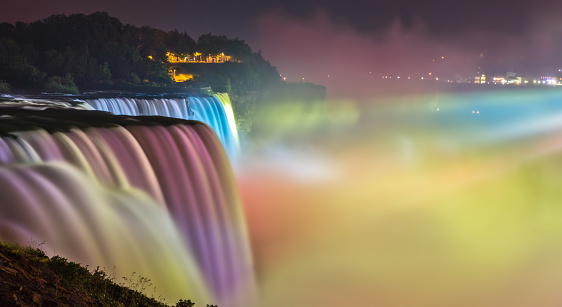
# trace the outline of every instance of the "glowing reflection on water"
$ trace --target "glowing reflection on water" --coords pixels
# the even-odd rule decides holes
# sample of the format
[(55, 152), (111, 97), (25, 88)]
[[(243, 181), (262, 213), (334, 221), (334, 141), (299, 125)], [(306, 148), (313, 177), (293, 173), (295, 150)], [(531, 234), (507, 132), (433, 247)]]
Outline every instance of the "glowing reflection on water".
[[(560, 92), (552, 90), (512, 90), (499, 92), (424, 95), (416, 97), (398, 96), (378, 100), (376, 104), (348, 102), (344, 115), (338, 114), (328, 101), (305, 126), (299, 121), (275, 120), (278, 111), (261, 113), (270, 116), (256, 127), (276, 137), (265, 143), (260, 140), (244, 153), (245, 159), (237, 174), (238, 185), (246, 208), (257, 268), (263, 306), (354, 306), (559, 306), (559, 290), (562, 285), (562, 191), (559, 187), (562, 177), (559, 149), (562, 143)], [(350, 119), (335, 125), (329, 117)], [(312, 106), (289, 106), (293, 110), (306, 109)]]

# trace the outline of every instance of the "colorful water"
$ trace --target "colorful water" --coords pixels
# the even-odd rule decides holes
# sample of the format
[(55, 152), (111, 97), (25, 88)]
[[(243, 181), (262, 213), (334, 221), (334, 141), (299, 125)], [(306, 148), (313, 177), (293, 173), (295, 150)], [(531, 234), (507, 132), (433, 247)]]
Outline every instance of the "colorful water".
[(192, 96), (185, 98), (154, 98), (150, 99), (118, 97), (116, 98), (107, 98), (85, 99), (86, 103), (96, 110), (105, 111), (120, 115), (141, 116), (139, 115), (154, 116), (161, 116), (201, 121), (212, 127), (219, 138), (229, 156), (234, 159), (239, 153), (239, 143), (237, 130), (230, 100), (228, 94), (222, 94), (220, 93), (213, 96)]
[[(69, 124), (67, 116), (26, 117), (14, 114), (0, 117), (4, 133), (0, 143), (0, 185), (12, 187), (2, 191), (3, 211), (11, 213), (0, 221), (1, 231), (25, 243), (33, 236), (46, 235), (47, 248), (108, 266), (134, 259), (123, 271), (141, 268), (162, 282), (177, 297), (173, 283), (192, 292), (200, 304), (218, 302), (220, 306), (529, 306), (558, 306), (562, 272), (562, 228), (560, 152), (562, 141), (562, 94), (556, 89), (511, 89), (499, 91), (448, 93), (440, 91), (411, 95), (380, 96), (366, 101), (344, 100), (315, 103), (292, 102), (260, 105), (234, 180), (218, 138), (207, 125), (161, 118), (99, 117), (95, 113)], [(258, 303), (247, 302), (254, 289), (252, 257), (255, 261)], [(153, 246), (160, 246), (168, 260), (154, 260)], [(31, 132), (21, 128), (34, 125), (42, 128)], [(246, 240), (245, 214), (251, 244)], [(177, 279), (167, 279), (176, 269)], [(21, 204), (16, 211), (11, 203)]]
[[(226, 154), (215, 133), (204, 123), (161, 118), (115, 116), (96, 111), (60, 110), (32, 111), (4, 108), (0, 119), (5, 129), (0, 139), (5, 185), (18, 187), (5, 192), (0, 208), (2, 212), (10, 212), (19, 207), (16, 217), (6, 214), (0, 223), (4, 239), (14, 239), (21, 243), (31, 240), (45, 243), (48, 251), (61, 251), (61, 255), (93, 265), (117, 267), (130, 256), (140, 260), (126, 265), (124, 271), (139, 263), (137, 274), (144, 274), (154, 280), (165, 281), (167, 273), (174, 271), (169, 282), (156, 284), (166, 287), (167, 299), (176, 300), (182, 297), (199, 297), (210, 303), (227, 303), (241, 307), (253, 298), (254, 278), (251, 252), (245, 228), (244, 217)], [(153, 257), (160, 245), (170, 243), (169, 249), (184, 251), (168, 262), (165, 249), (161, 260)], [(93, 192), (82, 194), (90, 183), (94, 189), (109, 190), (124, 196), (99, 197)], [(126, 249), (120, 259), (112, 254), (121, 256), (120, 241), (124, 237), (133, 243), (121, 245)], [(155, 244), (159, 227), (163, 227), (162, 242)], [(175, 287), (168, 288), (169, 283), (177, 281), (176, 275), (185, 275)], [(144, 198), (144, 205), (138, 204), (133, 196)], [(77, 233), (75, 238), (65, 239), (63, 235)], [(122, 227), (135, 226), (122, 234)], [(167, 266), (168, 270), (156, 271), (159, 266)], [(154, 269), (149, 265), (155, 261), (163, 261), (156, 264)], [(186, 256), (183, 263), (176, 264), (182, 256)], [(99, 207), (103, 212), (92, 214)], [(51, 166), (51, 162), (58, 162), (57, 166)], [(26, 132), (31, 125), (36, 128)], [(138, 205), (139, 211), (133, 209)]]
[[(374, 98), (368, 101), (328, 101), (322, 106), (301, 105), (299, 109), (292, 103), (274, 106), (275, 112), (262, 111), (262, 130), (275, 136), (266, 145), (245, 154), (237, 179), (248, 219), (256, 261), (263, 306), (557, 306), (560, 302), (558, 290), (562, 285), (562, 224), (560, 154), (562, 139), (562, 93), (557, 89), (509, 89), (501, 91), (451, 93), (437, 92), (420, 95), (400, 95)], [(290, 126), (283, 110), (298, 110)]]

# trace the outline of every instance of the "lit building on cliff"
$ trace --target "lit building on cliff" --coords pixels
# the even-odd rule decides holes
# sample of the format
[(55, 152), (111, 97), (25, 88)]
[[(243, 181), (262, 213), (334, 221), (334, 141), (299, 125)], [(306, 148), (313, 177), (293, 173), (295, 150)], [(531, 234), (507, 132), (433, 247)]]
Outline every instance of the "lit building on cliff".
[(200, 52), (196, 52), (193, 54), (178, 54), (170, 52), (166, 53), (168, 63), (214, 63), (237, 62), (241, 62), (236, 60), (232, 56), (226, 55), (223, 53), (216, 55), (208, 54), (210, 55), (204, 56)]

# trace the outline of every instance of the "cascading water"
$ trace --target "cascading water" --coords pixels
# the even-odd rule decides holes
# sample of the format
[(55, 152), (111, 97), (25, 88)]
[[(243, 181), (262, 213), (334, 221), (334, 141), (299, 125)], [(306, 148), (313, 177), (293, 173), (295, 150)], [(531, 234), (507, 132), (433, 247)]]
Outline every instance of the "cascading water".
[[(31, 239), (46, 242), (50, 248), (67, 253), (72, 260), (79, 259), (91, 265), (118, 266), (127, 259), (120, 258), (120, 241), (125, 239), (128, 256), (139, 260), (126, 267), (150, 267), (156, 261), (154, 268), (164, 264), (186, 276), (179, 286), (169, 288), (169, 298), (176, 299), (186, 295), (211, 299), (226, 306), (247, 306), (253, 295), (254, 281), (251, 254), (239, 198), (225, 152), (211, 128), (203, 123), (159, 117), (138, 117), (116, 116), (101, 112), (77, 110), (46, 110), (41, 112), (4, 108), (0, 120), (3, 135), (0, 139), (1, 182), (5, 186), (14, 186), (0, 206), (0, 212), (11, 212), (17, 207), (16, 216), (7, 213), (0, 221), (1, 236), (24, 243)], [(177, 250), (185, 245), (187, 252), (174, 255), (171, 260), (155, 260), (152, 256), (162, 244), (176, 246)], [(119, 196), (93, 196), (103, 193), (83, 192), (91, 184), (94, 190), (117, 189)], [(150, 243), (176, 230), (183, 239), (170, 243), (178, 237), (174, 234), (158, 244)], [(165, 280), (166, 273), (156, 279), (154, 269), (143, 271), (152, 280)], [(77, 234), (69, 240), (57, 238), (60, 232)], [(187, 253), (186, 261), (174, 269), (175, 264)], [(144, 199), (139, 212), (132, 208), (140, 202), (138, 198)], [(166, 219), (173, 220), (173, 227), (165, 223)], [(40, 129), (24, 131), (31, 125)], [(191, 284), (207, 285), (199, 289)], [(159, 228), (164, 226), (164, 233), (158, 234)], [(153, 216), (159, 223), (152, 224)], [(185, 292), (173, 292), (181, 288)], [(106, 210), (102, 213), (89, 211)], [(114, 232), (123, 233), (113, 237)]]
[(213, 96), (192, 96), (185, 98), (155, 98), (151, 99), (133, 98), (107, 98), (87, 99), (85, 100), (88, 105), (97, 110), (110, 112), (114, 114), (136, 116), (142, 115), (153, 116), (162, 116), (185, 119), (202, 121), (213, 128), (230, 158), (236, 157), (239, 151), (239, 141), (232, 109), (231, 103), (228, 95), (219, 93)]
[(121, 115), (139, 116), (140, 115), (154, 115), (186, 119), (190, 118), (190, 112), (188, 106), (189, 102), (182, 98), (171, 99), (159, 98), (150, 99), (132, 98), (120, 97), (122, 98), (107, 98), (87, 99), (86, 102), (95, 109), (97, 110), (110, 112), (114, 114)]
[(156, 294), (172, 300), (185, 296), (197, 301), (206, 302), (215, 301), (205, 284), (202, 272), (185, 245), (171, 218), (164, 208), (159, 207), (154, 201), (139, 190), (107, 188), (65, 163), (50, 162), (33, 164), (5, 166), (0, 169), (0, 183), (3, 187), (0, 220), (0, 238), (25, 244), (31, 241), (43, 242), (45, 250), (92, 267), (98, 266), (105, 269), (107, 273), (130, 277), (134, 272), (151, 279), (156, 288)]
[(222, 143), (228, 153), (237, 153), (239, 149), (239, 142), (234, 117), (230, 100), (228, 94), (218, 94), (211, 97), (192, 97), (190, 100), (190, 108), (193, 112), (193, 115), (190, 119), (201, 121), (206, 123), (211, 126), (218, 136)]

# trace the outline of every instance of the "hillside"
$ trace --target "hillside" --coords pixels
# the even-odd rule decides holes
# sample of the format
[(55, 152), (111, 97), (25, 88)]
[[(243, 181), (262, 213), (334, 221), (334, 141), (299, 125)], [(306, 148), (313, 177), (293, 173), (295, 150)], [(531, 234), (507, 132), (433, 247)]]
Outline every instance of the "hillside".
[[(0, 306), (168, 306), (159, 300), (147, 297), (139, 292), (150, 286), (150, 280), (144, 277), (139, 277), (124, 278), (124, 285), (119, 285), (103, 271), (98, 268), (92, 272), (78, 264), (57, 256), (49, 258), (38, 248), (24, 247), (0, 242)], [(175, 306), (188, 306), (187, 301), (180, 300)]]
[[(138, 27), (130, 24), (123, 24), (103, 11), (91, 14), (54, 15), (47, 18), (29, 23), (21, 22), (12, 23), (0, 22), (0, 92), (6, 92), (7, 88), (71, 93), (75, 94), (92, 89), (121, 89), (132, 86), (149, 87), (191, 86), (195, 87), (208, 86), (218, 86), (240, 91), (256, 90), (270, 83), (279, 83), (280, 79), (277, 69), (262, 57), (261, 52), (255, 52), (242, 40), (238, 38), (230, 39), (223, 35), (204, 34), (196, 41), (184, 32), (172, 31), (165, 31), (147, 26)], [(227, 75), (215, 76), (207, 76), (207, 69), (199, 72), (188, 82), (174, 83), (171, 76), (175, 75), (172, 54), (199, 62), (206, 61), (202, 55), (215, 59), (219, 56), (227, 56), (237, 63), (236, 69)]]

